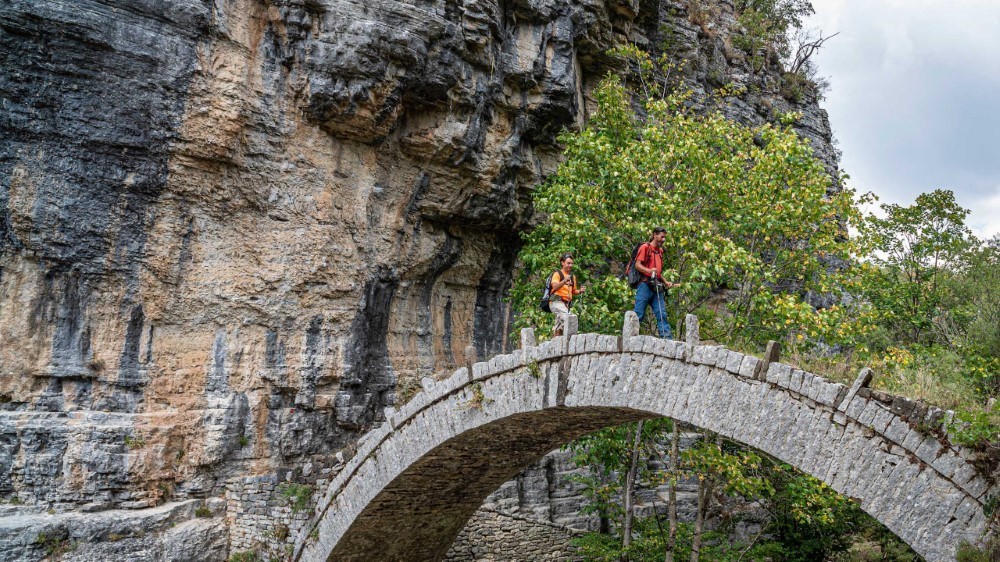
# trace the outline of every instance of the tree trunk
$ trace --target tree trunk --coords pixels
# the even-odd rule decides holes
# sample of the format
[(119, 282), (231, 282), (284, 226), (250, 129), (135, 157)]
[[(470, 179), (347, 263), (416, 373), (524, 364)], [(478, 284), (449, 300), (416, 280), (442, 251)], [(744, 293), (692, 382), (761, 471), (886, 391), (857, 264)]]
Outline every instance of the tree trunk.
[(708, 499), (709, 479), (699, 479), (698, 494), (698, 501), (692, 539), (691, 562), (699, 562), (701, 544), (704, 521), (704, 516)]
[(674, 473), (671, 478), (669, 487), (668, 504), (669, 533), (664, 560), (666, 562), (674, 562), (674, 552), (676, 548), (676, 539), (678, 526), (677, 517), (677, 481), (679, 462), (679, 431), (676, 419), (672, 421), (672, 433), (670, 455), (670, 470)]
[[(644, 421), (638, 421), (636, 431), (632, 446), (629, 468), (626, 476), (625, 489), (623, 490), (624, 502), (623, 541), (623, 551), (626, 551), (630, 545), (631, 541), (633, 516), (634, 514), (634, 495), (638, 471), (639, 455), (641, 447), (641, 437)], [(628, 562), (628, 555), (623, 552), (621, 559), (624, 562)]]

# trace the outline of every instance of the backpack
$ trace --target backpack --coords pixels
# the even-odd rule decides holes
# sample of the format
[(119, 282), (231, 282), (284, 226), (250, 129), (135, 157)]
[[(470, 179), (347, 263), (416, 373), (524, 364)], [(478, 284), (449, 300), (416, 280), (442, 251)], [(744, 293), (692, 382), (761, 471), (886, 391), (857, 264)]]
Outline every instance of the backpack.
[[(547, 276), (542, 295), (539, 306), (542, 311), (547, 312), (551, 312), (550, 305), (550, 300), (552, 295), (551, 290), (551, 284), (552, 274)], [(553, 273), (559, 273), (559, 281), (564, 280), (561, 270), (557, 270)]]
[(641, 247), (647, 243), (645, 242), (641, 242), (634, 247), (631, 257), (626, 266), (626, 278), (630, 287), (634, 289), (638, 288), (640, 284), (647, 280), (647, 276), (638, 271), (638, 270), (635, 266), (637, 256)]

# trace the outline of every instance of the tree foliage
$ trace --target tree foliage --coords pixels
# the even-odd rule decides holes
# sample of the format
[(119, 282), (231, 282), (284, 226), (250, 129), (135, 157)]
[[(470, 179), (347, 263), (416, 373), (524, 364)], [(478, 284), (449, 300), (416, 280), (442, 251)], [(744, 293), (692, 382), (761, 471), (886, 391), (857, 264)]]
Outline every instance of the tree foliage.
[(734, 3), (741, 32), (734, 37), (733, 44), (750, 55), (752, 67), (756, 71), (761, 71), (769, 60), (786, 60), (791, 58), (790, 31), (801, 28), (804, 19), (815, 12), (810, 0), (738, 0)]
[[(680, 284), (667, 298), (672, 323), (692, 311), (709, 321), (702, 330), (709, 338), (747, 343), (781, 338), (793, 332), (816, 338), (847, 340), (863, 332), (864, 311), (847, 311), (842, 303), (817, 310), (805, 298), (817, 294), (840, 295), (852, 289), (850, 263), (853, 247), (847, 236), (847, 225), (859, 217), (851, 192), (831, 179), (809, 145), (786, 126), (765, 125), (750, 127), (729, 120), (716, 110), (701, 114), (688, 108), (686, 94), (659, 95), (644, 87), (634, 96), (618, 77), (608, 76), (596, 91), (597, 111), (583, 130), (561, 135), (566, 160), (534, 193), (535, 211), (545, 218), (526, 238), (520, 257), (522, 267), (513, 292), (520, 326), (533, 325), (545, 332), (551, 320), (536, 308), (538, 288), (556, 266), (559, 253), (573, 251), (580, 277), (590, 287), (577, 306), (581, 330), (614, 334), (620, 327), (621, 312), (631, 307), (633, 295), (621, 275), (633, 246), (645, 240), (654, 225), (666, 228), (664, 277)], [(722, 291), (728, 292), (724, 306), (706, 306)], [(648, 69), (650, 61), (633, 52)]]
[(954, 301), (954, 284), (948, 282), (950, 277), (966, 272), (971, 264), (971, 250), (978, 244), (965, 223), (969, 211), (958, 205), (951, 190), (937, 190), (918, 196), (913, 205), (882, 204), (884, 217), (871, 216), (861, 224), (861, 232), (872, 251), (869, 260), (876, 267), (869, 279), (866, 295), (882, 313), (880, 320), (889, 329), (888, 339), (905, 344), (922, 344), (947, 343), (948, 330), (939, 324), (950, 303)]

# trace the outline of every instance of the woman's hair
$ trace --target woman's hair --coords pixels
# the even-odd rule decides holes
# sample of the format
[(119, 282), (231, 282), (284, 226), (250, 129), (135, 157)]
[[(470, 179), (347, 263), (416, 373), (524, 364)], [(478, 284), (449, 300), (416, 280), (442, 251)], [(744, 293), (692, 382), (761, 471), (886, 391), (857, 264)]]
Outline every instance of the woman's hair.
[(567, 259), (572, 259), (573, 257), (572, 253), (567, 252), (567, 253), (562, 254), (559, 259), (560, 259), (560, 264), (564, 263)]

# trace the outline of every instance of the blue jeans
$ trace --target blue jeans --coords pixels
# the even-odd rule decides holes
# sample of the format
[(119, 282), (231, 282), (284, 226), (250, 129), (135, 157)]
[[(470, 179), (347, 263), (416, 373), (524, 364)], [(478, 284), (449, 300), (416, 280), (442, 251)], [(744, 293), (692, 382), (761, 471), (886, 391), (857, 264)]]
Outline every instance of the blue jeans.
[(652, 307), (654, 315), (656, 319), (658, 333), (661, 338), (672, 339), (672, 330), (667, 318), (664, 296), (666, 290), (663, 288), (656, 289), (648, 283), (643, 282), (636, 290), (634, 310), (637, 315), (640, 322), (644, 319), (645, 313), (648, 306)]

